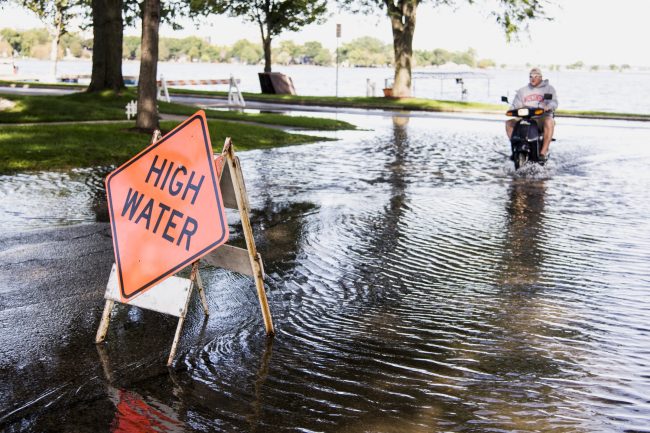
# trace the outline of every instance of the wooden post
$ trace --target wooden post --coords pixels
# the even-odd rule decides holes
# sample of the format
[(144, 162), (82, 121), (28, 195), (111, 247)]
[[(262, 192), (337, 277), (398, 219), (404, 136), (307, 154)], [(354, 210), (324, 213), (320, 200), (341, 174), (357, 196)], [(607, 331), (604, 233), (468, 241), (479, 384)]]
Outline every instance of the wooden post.
[(96, 336), (95, 343), (100, 343), (104, 341), (107, 333), (110, 321), (110, 316), (114, 305), (114, 301), (110, 300), (106, 300), (102, 316), (98, 330)]
[(231, 138), (227, 137), (225, 142), (223, 152), (226, 156), (238, 206), (251, 266), (254, 276), (256, 287), (267, 335), (271, 336), (274, 335), (274, 330), (270, 311), (264, 287), (263, 277), (264, 277), (259, 254), (257, 252), (249, 217), (249, 206), (239, 160), (234, 155)]
[[(202, 283), (200, 283), (199, 270), (199, 261), (197, 260), (192, 265), (191, 274), (190, 278), (191, 282), (188, 295), (187, 294), (185, 305), (180, 315), (171, 350), (168, 359), (167, 366), (171, 366), (174, 359), (186, 315), (194, 286), (201, 287), (198, 292), (202, 293)], [(207, 300), (203, 304), (204, 312), (206, 316), (208, 315)], [(202, 296), (202, 302), (204, 299)]]
[[(207, 299), (205, 293), (203, 285), (202, 280), (199, 273), (197, 268), (196, 276), (196, 280), (197, 286), (202, 304), (204, 311), (205, 316), (208, 316), (209, 314)], [(196, 263), (198, 268), (198, 261), (194, 263)]]

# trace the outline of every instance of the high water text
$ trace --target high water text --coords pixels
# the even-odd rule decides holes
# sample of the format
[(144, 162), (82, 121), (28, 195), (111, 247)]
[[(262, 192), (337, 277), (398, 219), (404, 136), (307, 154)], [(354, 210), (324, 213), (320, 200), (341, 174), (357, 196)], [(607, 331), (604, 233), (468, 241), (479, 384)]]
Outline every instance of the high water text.
[[(121, 215), (123, 217), (128, 214), (128, 220), (136, 224), (144, 224), (145, 229), (159, 235), (164, 239), (177, 246), (183, 245), (186, 251), (189, 251), (192, 236), (197, 232), (199, 226), (197, 220), (172, 207), (161, 200), (146, 197), (145, 194), (129, 187)], [(188, 172), (187, 168), (164, 158), (161, 162), (156, 154), (144, 182), (151, 185), (172, 197), (180, 196), (180, 199), (194, 205), (203, 184), (205, 176), (198, 177), (195, 171)], [(176, 228), (182, 226), (179, 233)]]

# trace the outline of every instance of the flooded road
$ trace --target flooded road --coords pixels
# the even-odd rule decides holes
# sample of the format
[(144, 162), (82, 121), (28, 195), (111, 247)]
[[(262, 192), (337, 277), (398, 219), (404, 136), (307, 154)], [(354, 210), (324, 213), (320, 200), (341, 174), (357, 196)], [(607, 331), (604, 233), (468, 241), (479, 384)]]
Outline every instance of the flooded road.
[(332, 133), (341, 141), (240, 153), (251, 202), (256, 243), (265, 261), (267, 291), (277, 336), (267, 341), (253, 282), (246, 276), (207, 267), (201, 268), (211, 314), (205, 321), (197, 298), (193, 299), (174, 369), (164, 367), (177, 322), (173, 318), (135, 308), (116, 308), (105, 345), (95, 346), (94, 337), (103, 305), (103, 292), (113, 259), (101, 180), (110, 168), (0, 177), (0, 327), (0, 427), (7, 431), (432, 432), (443, 431), (650, 432), (650, 183), (650, 124), (559, 119), (548, 167), (512, 171), (501, 119), (480, 116), (384, 117), (347, 114), (339, 117), (369, 130)]

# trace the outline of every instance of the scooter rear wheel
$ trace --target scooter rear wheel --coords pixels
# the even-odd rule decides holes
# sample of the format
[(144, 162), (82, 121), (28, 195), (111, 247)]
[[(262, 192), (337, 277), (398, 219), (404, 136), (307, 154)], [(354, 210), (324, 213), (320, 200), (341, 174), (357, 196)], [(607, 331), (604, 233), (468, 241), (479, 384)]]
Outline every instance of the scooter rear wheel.
[(514, 155), (514, 160), (515, 170), (517, 170), (520, 168), (525, 165), (528, 160), (528, 155), (524, 152), (519, 152)]

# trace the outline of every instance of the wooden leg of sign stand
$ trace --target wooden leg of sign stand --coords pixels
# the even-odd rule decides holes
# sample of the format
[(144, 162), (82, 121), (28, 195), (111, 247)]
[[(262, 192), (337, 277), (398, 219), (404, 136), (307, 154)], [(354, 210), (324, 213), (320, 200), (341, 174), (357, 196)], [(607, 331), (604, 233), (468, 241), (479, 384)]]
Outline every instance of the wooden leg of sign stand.
[(198, 271), (198, 262), (195, 263), (197, 264), (196, 281), (198, 290), (202, 304), (205, 316), (208, 316), (209, 314), (207, 299), (205, 293), (203, 285), (202, 280)]
[(114, 305), (114, 301), (110, 300), (106, 300), (102, 316), (98, 330), (96, 336), (96, 343), (100, 343), (104, 341), (107, 333), (110, 321), (110, 317), (112, 309)]
[(224, 146), (224, 152), (226, 154), (237, 203), (240, 212), (240, 216), (247, 247), (256, 285), (256, 287), (267, 335), (271, 336), (274, 335), (274, 330), (270, 311), (264, 287), (263, 278), (264, 277), (259, 254), (257, 252), (249, 217), (249, 206), (242, 174), (238, 159), (234, 157), (231, 140), (228, 137)]
[(191, 283), (185, 305), (179, 319), (167, 364), (167, 366), (171, 366), (173, 362), (177, 349), (186, 315), (194, 286), (197, 287), (202, 301), (202, 305), (206, 316), (208, 315), (208, 307), (199, 273), (199, 261), (197, 261), (192, 264), (191, 276), (190, 277)]
[(180, 337), (185, 318), (185, 312), (179, 319), (177, 327), (172, 345), (169, 357), (167, 362), (167, 366), (171, 366), (173, 362), (177, 349), (178, 344)]

